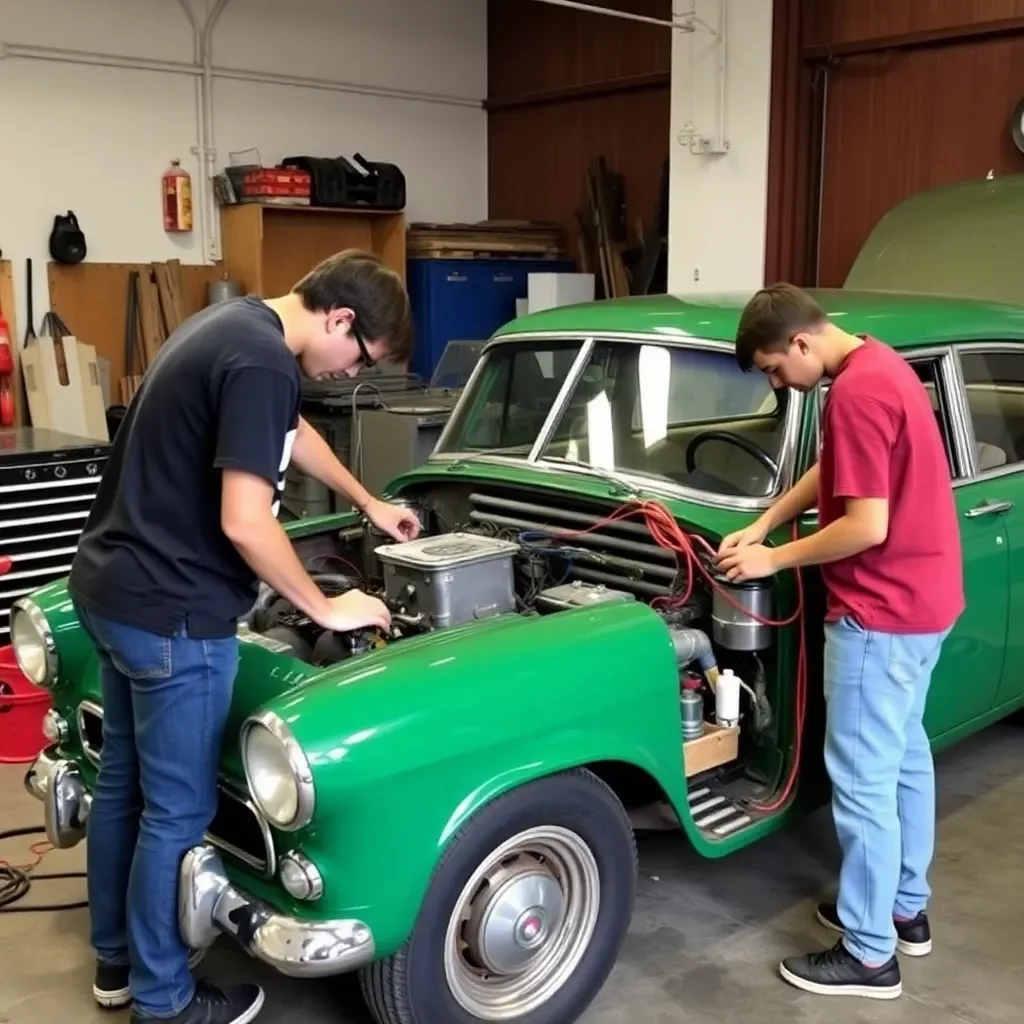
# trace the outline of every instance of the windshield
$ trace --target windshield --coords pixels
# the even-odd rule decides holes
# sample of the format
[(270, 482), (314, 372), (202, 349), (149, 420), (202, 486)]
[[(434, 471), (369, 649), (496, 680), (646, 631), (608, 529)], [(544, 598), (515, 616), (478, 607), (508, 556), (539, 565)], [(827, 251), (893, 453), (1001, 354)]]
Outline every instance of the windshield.
[(438, 452), (483, 452), (501, 450), (502, 454), (528, 454), (539, 435), (542, 427), (582, 347), (581, 340), (497, 345), (486, 355), (478, 376), (465, 393), (438, 448)]
[[(651, 478), (726, 497), (764, 498), (777, 488), (786, 426), (787, 390), (774, 391), (762, 373), (743, 373), (729, 349), (662, 343), (653, 339), (649, 342), (597, 341), (539, 456), (607, 471)], [(579, 350), (579, 343), (566, 347), (524, 343), (498, 346), (492, 349), (440, 451), (466, 451), (502, 448), (502, 454), (527, 455)]]

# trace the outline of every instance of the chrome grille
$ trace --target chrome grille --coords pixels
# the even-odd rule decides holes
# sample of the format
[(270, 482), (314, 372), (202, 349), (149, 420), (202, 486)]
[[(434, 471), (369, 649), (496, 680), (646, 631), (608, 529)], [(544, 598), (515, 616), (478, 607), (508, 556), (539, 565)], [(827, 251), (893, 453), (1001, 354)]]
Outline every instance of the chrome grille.
[[(222, 778), (218, 782), (218, 806), (212, 823), (206, 834), (207, 840), (227, 855), (234, 858), (267, 877), (273, 877), (276, 870), (276, 855), (270, 828), (245, 790)], [(102, 733), (103, 708), (91, 701), (85, 699), (77, 709), (77, 724), (84, 754), (94, 765), (99, 766), (103, 742)]]
[[(658, 546), (641, 521), (625, 520), (567, 538), (564, 543), (591, 553), (575, 560), (569, 577), (615, 587), (644, 598), (668, 594), (677, 572), (674, 554)], [(517, 496), (512, 492), (476, 491), (470, 495), (470, 522), (500, 530), (556, 532), (576, 532), (593, 527), (607, 512), (594, 508), (588, 511), (582, 503), (551, 498), (551, 504), (541, 505)]]

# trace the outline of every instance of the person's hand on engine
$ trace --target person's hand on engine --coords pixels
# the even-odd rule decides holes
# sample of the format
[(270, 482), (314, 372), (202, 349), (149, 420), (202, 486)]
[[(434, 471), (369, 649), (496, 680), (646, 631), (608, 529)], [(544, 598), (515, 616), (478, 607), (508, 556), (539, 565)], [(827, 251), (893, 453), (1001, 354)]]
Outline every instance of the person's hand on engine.
[(373, 498), (364, 508), (365, 515), (376, 527), (397, 541), (401, 542), (415, 540), (419, 535), (422, 526), (415, 514), (408, 509)]
[(760, 544), (748, 544), (729, 549), (716, 560), (716, 569), (732, 582), (740, 582), (767, 577), (774, 574), (778, 568), (775, 561), (775, 550)]
[(719, 556), (738, 548), (759, 545), (763, 544), (766, 537), (766, 531), (757, 522), (743, 529), (729, 534), (721, 541), (718, 551)]
[(351, 590), (342, 595), (328, 599), (325, 612), (318, 617), (318, 624), (324, 628), (338, 632), (347, 632), (359, 629), (375, 627), (387, 631), (391, 626), (391, 613), (382, 601), (359, 590)]

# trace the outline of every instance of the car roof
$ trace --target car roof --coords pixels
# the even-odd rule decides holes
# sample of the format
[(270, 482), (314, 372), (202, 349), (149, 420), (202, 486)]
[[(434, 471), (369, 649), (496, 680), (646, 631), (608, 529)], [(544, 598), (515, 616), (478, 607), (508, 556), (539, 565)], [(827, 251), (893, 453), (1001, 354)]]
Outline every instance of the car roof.
[[(868, 334), (897, 348), (919, 347), (930, 344), (1024, 338), (1024, 307), (977, 299), (893, 292), (834, 289), (807, 289), (832, 320), (851, 334)], [(734, 341), (741, 312), (751, 292), (712, 294), (636, 296), (554, 308), (520, 317), (495, 332), (498, 338), (538, 332), (606, 332), (616, 334), (659, 334), (668, 337), (693, 337), (730, 342)]]

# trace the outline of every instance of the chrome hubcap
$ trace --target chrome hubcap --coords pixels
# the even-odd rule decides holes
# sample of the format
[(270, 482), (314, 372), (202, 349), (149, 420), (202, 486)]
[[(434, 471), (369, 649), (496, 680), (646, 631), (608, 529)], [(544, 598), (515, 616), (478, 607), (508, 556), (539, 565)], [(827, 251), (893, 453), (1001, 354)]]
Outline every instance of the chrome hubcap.
[(453, 996), (468, 1013), (481, 1020), (500, 1021), (526, 1016), (551, 998), (566, 983), (587, 950), (596, 925), (600, 892), (599, 872), (592, 853), (581, 838), (569, 830), (551, 826), (528, 830), (507, 841), (480, 866), (463, 889), (448, 925), (445, 952), (446, 979)]
[(469, 950), (479, 962), (495, 973), (512, 973), (523, 970), (561, 923), (564, 901), (558, 884), (550, 874), (537, 870), (525, 862), (508, 868), (499, 868), (498, 875), (506, 873), (510, 876), (502, 885), (499, 877), (497, 887), (492, 880), (487, 892), (482, 893), (465, 935)]

